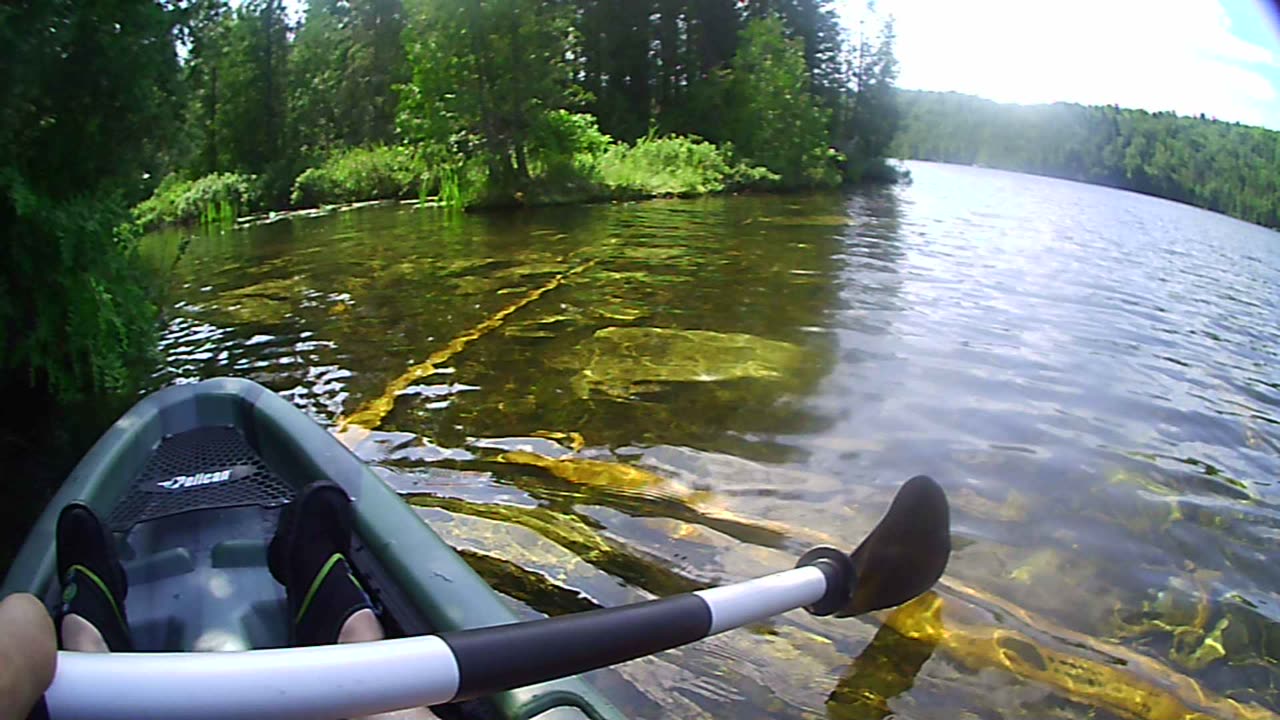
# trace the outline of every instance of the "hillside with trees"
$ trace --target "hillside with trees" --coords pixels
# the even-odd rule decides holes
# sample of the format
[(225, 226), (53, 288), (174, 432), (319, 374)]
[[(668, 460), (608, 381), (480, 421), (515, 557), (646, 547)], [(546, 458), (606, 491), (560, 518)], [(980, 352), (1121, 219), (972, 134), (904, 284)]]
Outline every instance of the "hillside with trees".
[(1064, 103), (1027, 106), (1003, 104), (956, 93), (900, 91), (901, 125), (890, 152), (897, 157), (975, 165), (1040, 174), (1126, 189), (1186, 203), (1271, 227), (1280, 227), (1280, 132), (1204, 118), (1107, 106), (1085, 106)]

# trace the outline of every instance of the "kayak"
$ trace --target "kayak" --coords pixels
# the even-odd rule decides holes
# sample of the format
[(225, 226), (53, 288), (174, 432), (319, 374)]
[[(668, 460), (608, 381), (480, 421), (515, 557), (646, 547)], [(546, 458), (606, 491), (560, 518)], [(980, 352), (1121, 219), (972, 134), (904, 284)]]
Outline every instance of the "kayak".
[[(61, 510), (75, 500), (89, 506), (111, 529), (129, 579), (125, 608), (135, 652), (99, 653), (59, 651), (53, 681), (43, 696), (44, 707), (54, 720), (134, 720), (139, 717), (184, 717), (193, 720), (334, 720), (429, 705), (442, 717), (538, 720), (613, 720), (623, 715), (582, 678), (581, 673), (662, 652), (801, 608), (818, 617), (855, 617), (908, 602), (933, 586), (945, 571), (951, 551), (949, 505), (941, 485), (921, 474), (902, 483), (881, 520), (852, 551), (826, 546), (812, 548), (790, 569), (738, 582), (626, 605), (521, 622), (501, 598), (390, 489), (336, 439), (280, 397), (249, 380), (219, 379), (165, 389), (141, 401), (110, 428), (78, 465), (38, 520), (0, 588), (0, 596), (25, 591), (57, 603), (55, 530)], [(285, 593), (269, 574), (267, 549), (284, 507), (300, 490), (318, 479), (333, 482), (350, 496), (355, 517), (349, 564), (374, 603), (389, 638), (368, 642), (286, 648), (289, 626)]]
[[(310, 482), (326, 478), (342, 487), (351, 498), (356, 520), (350, 561), (377, 608), (389, 638), (456, 632), (515, 623), (519, 620), (506, 602), (393, 491), (334, 437), (287, 401), (251, 380), (224, 378), (165, 388), (140, 401), (107, 430), (70, 475), (36, 523), (0, 587), (0, 597), (16, 592), (31, 592), (53, 607), (57, 600), (54, 536), (59, 510), (74, 499), (89, 505), (114, 532), (129, 581), (126, 610), (136, 650), (149, 653), (232, 652), (286, 647), (289, 633), (284, 588), (275, 582), (267, 569), (267, 549), (282, 507)], [(624, 716), (581, 676), (570, 676), (436, 708), (441, 717), (559, 720), (613, 720)]]

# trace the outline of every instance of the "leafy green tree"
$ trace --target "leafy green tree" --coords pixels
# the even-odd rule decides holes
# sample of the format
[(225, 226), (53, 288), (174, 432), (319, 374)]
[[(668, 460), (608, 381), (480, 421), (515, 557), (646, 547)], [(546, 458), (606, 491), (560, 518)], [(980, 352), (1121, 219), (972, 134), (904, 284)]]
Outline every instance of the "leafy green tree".
[(182, 29), (189, 47), (184, 68), (188, 98), (186, 129), (189, 150), (184, 165), (190, 175), (197, 176), (218, 172), (234, 172), (265, 176), (265, 190), (270, 203), (284, 203), (294, 175), (296, 158), (288, 139), (287, 97), (290, 39), (282, 0), (249, 0), (232, 9), (224, 0), (197, 0), (188, 8)]
[(393, 88), (409, 79), (402, 37), (405, 27), (404, 9), (401, 0), (354, 0), (351, 4), (353, 19), (352, 36), (353, 46), (350, 55), (343, 101), (353, 109), (352, 127), (347, 137), (348, 144), (388, 143), (394, 139), (398, 96)]
[(149, 355), (153, 309), (139, 276), (130, 236), (116, 229), (127, 217), (128, 202), (140, 199), (146, 175), (155, 168), (146, 156), (172, 125), (177, 87), (177, 62), (172, 40), (176, 16), (158, 3), (87, 0), (74, 3), (22, 2), (0, 5), (0, 74), (8, 98), (0, 109), (0, 301), (0, 365), (7, 398), (16, 387), (65, 398), (91, 392), (114, 390), (126, 385), (136, 364)]
[(825, 102), (832, 101), (845, 89), (840, 56), (844, 44), (839, 22), (830, 0), (749, 0), (741, 4), (747, 20), (775, 17), (780, 18), (790, 37), (798, 39), (803, 49), (803, 56), (810, 80), (810, 89)]
[(451, 145), (482, 158), (488, 173), (489, 190), (496, 194), (518, 192), (530, 182), (529, 145), (532, 130), (552, 111), (570, 106), (574, 98), (570, 60), (575, 55), (570, 6), (543, 0), (419, 0), (408, 7), (407, 53), (413, 78), (402, 90), (399, 128), (410, 139), (438, 145)]
[(838, 103), (834, 131), (837, 144), (846, 157), (846, 172), (850, 180), (858, 180), (869, 174), (882, 174), (883, 158), (897, 131), (899, 119), (899, 109), (896, 94), (897, 63), (894, 51), (895, 36), (893, 21), (891, 17), (883, 25), (874, 44), (870, 40), (864, 27), (859, 30), (857, 43), (846, 58), (848, 76), (853, 92), (845, 94)]
[(226, 162), (219, 145), (220, 76), (219, 72), (225, 48), (227, 31), (233, 18), (227, 0), (195, 0), (184, 9), (178, 28), (181, 40), (187, 47), (187, 58), (182, 69), (187, 102), (185, 126), (182, 134), (186, 150), (180, 164), (197, 176), (220, 171)]
[(309, 0), (303, 23), (297, 33), (292, 50), (290, 67), (289, 114), (294, 142), (303, 156), (318, 157), (345, 141), (350, 131), (346, 108), (338, 99), (343, 97), (348, 57), (353, 45), (350, 28), (351, 14), (349, 5), (341, 0)]
[[(591, 97), (589, 108), (599, 119), (602, 130), (619, 138), (632, 139), (646, 134), (653, 119), (654, 79), (659, 73), (658, 60), (652, 52), (655, 43), (661, 52), (672, 56), (673, 38), (658, 39), (654, 37), (660, 25), (665, 30), (670, 21), (670, 7), (667, 15), (655, 14), (649, 2), (617, 2), (613, 0), (585, 0), (579, 4), (577, 28), (581, 39), (582, 87)], [(671, 83), (674, 73), (668, 71), (664, 82)]]
[(628, 3), (608, 0), (577, 0), (575, 25), (582, 39), (578, 72), (582, 88), (590, 98), (586, 108), (597, 116), (605, 132), (630, 140), (654, 130), (675, 133), (693, 132), (713, 139), (725, 135), (718, 124), (724, 87), (719, 74), (729, 67), (736, 52), (741, 29), (749, 20), (775, 16), (781, 18), (788, 36), (801, 40), (811, 89), (829, 108), (845, 92), (840, 63), (842, 33), (830, 0), (642, 0)]
[(834, 169), (828, 159), (827, 128), (829, 113), (809, 90), (809, 79), (801, 41), (787, 37), (781, 18), (773, 16), (750, 21), (743, 31), (738, 52), (734, 59), (732, 94), (734, 109), (730, 122), (733, 143), (742, 154), (781, 176), (785, 185), (808, 185), (835, 184)]
[(314, 157), (334, 148), (389, 143), (395, 138), (395, 116), (398, 97), (393, 87), (407, 79), (402, 38), (404, 27), (403, 7), (400, 0), (311, 0), (291, 50), (289, 104), (291, 139), (304, 157)]
[(263, 174), (285, 160), (286, 78), (289, 46), (288, 31), (282, 0), (249, 0), (236, 9), (233, 21), (228, 29), (221, 64), (220, 108), (217, 127), (226, 169)]

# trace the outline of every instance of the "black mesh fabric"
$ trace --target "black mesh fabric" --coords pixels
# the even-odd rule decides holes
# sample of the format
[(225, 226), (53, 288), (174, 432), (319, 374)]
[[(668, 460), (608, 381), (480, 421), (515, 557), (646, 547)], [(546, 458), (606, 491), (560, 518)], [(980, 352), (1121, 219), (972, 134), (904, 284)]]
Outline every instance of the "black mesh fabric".
[(292, 488), (267, 467), (236, 428), (227, 426), (202, 428), (168, 436), (154, 451), (141, 472), (109, 516), (108, 524), (117, 531), (126, 530), (140, 522), (193, 510), (252, 505), (271, 507), (286, 504), (293, 496)]

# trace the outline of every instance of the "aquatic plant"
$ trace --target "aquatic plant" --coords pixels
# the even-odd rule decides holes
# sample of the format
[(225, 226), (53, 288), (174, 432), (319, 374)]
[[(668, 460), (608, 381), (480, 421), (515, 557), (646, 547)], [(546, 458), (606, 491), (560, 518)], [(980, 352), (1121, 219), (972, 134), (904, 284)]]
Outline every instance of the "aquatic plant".
[(261, 196), (258, 176), (233, 173), (213, 173), (194, 180), (186, 180), (175, 174), (166, 177), (150, 197), (137, 205), (133, 212), (135, 221), (143, 228), (153, 228), (161, 225), (199, 222), (206, 225), (224, 225), (232, 223), (240, 215), (260, 208)]
[(295, 206), (311, 206), (355, 202), (377, 199), (407, 199), (417, 197), (423, 192), (425, 182), (428, 178), (430, 166), (425, 152), (415, 147), (400, 145), (378, 146), (348, 148), (333, 153), (319, 166), (304, 170), (293, 183), (290, 199)]

